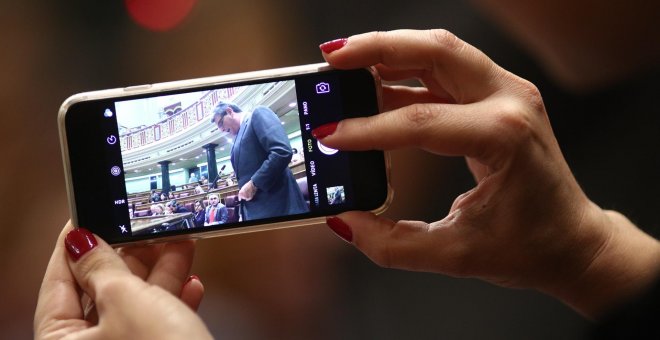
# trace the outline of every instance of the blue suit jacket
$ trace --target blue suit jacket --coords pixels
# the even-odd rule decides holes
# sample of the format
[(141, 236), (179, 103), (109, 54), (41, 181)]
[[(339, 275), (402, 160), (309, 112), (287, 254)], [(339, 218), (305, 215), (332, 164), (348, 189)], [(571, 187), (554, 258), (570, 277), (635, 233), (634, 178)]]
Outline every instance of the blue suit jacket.
[[(215, 214), (215, 224), (223, 224), (227, 222), (228, 218), (228, 211), (226, 207), (221, 203), (218, 203), (216, 207), (214, 212)], [(206, 207), (204, 223), (209, 223), (210, 221), (210, 213), (213, 206), (210, 205)]]
[(250, 115), (246, 115), (241, 125), (231, 150), (231, 161), (237, 178), (239, 189), (251, 179), (258, 189), (252, 200), (247, 202), (243, 202), (243, 219), (248, 220), (303, 213), (308, 212), (308, 207), (288, 165), (292, 156), (292, 150), (286, 133), (277, 115), (267, 107), (259, 106)]

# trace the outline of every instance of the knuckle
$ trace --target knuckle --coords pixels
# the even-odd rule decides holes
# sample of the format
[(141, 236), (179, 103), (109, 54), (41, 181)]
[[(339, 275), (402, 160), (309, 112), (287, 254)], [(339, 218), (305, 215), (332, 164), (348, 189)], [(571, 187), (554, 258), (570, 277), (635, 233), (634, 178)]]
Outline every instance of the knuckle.
[(491, 131), (492, 134), (490, 139), (500, 143), (499, 147), (514, 147), (523, 145), (539, 138), (542, 133), (543, 125), (547, 123), (547, 118), (542, 96), (538, 88), (531, 82), (507, 72), (503, 74), (505, 89), (503, 92), (504, 96), (493, 102), (491, 107), (493, 110), (494, 127)]
[[(545, 109), (541, 95), (537, 87), (530, 82), (523, 80), (516, 82), (516, 96), (508, 96), (499, 100), (493, 105), (494, 113), (495, 127), (492, 132), (496, 137), (500, 136), (501, 140), (505, 143), (514, 144), (529, 143), (532, 139), (539, 138), (539, 134), (546, 119)], [(501, 138), (502, 135), (507, 138)]]
[(387, 32), (383, 31), (374, 31), (370, 33), (371, 37), (369, 38), (375, 42), (380, 44), (385, 42), (385, 39), (387, 35)]
[(530, 105), (535, 112), (545, 112), (545, 109), (542, 96), (537, 86), (536, 86), (531, 82), (521, 78), (519, 78), (518, 88), (522, 97), (522, 100), (529, 105)]
[(413, 239), (415, 235), (421, 232), (425, 232), (429, 230), (429, 224), (422, 222), (400, 221), (396, 223), (383, 235), (383, 239), (379, 242), (375, 243), (368, 256), (378, 265), (384, 268), (409, 268), (412, 264), (409, 259), (418, 251), (418, 246), (413, 242), (406, 241)]
[(94, 284), (95, 284), (96, 288), (97, 299), (101, 299), (106, 297), (111, 298), (117, 296), (117, 294), (123, 292), (125, 289), (125, 281), (117, 278), (105, 278), (102, 280), (96, 280)]
[(373, 40), (379, 48), (379, 58), (383, 63), (388, 64), (391, 60), (395, 58), (398, 53), (397, 43), (392, 43), (392, 36), (391, 32), (383, 31), (376, 31), (372, 33), (372, 38)]
[(438, 45), (449, 50), (457, 50), (461, 49), (464, 45), (463, 41), (454, 34), (444, 29), (434, 29), (428, 31), (430, 40), (433, 44)]
[(111, 268), (111, 260), (105, 257), (101, 256), (96, 256), (85, 259), (86, 261), (79, 263), (78, 271), (82, 274), (81, 278), (83, 283), (93, 287), (99, 287), (107, 281), (105, 280), (99, 280), (100, 276), (108, 269), (106, 268)]
[(503, 86), (507, 89), (503, 92), (517, 99), (521, 104), (526, 106), (529, 111), (545, 114), (545, 107), (541, 93), (537, 86), (531, 82), (512, 73), (503, 70), (500, 75)]
[(508, 101), (501, 104), (497, 117), (497, 124), (503, 129), (508, 132), (516, 131), (525, 132), (531, 129), (531, 122), (528, 116), (526, 108), (517, 101)]
[(412, 124), (417, 127), (423, 127), (431, 122), (435, 117), (435, 111), (428, 105), (417, 103), (409, 106), (404, 112), (404, 117), (407, 123)]
[(508, 144), (517, 145), (522, 143), (526, 140), (529, 140), (533, 134), (533, 123), (531, 118), (524, 107), (518, 101), (508, 100), (499, 105), (497, 114), (495, 116), (495, 127), (492, 132), (498, 136), (506, 137), (502, 139)]
[(402, 126), (407, 127), (407, 131), (416, 131), (416, 133), (408, 135), (408, 137), (413, 145), (422, 146), (432, 139), (433, 130), (433, 126), (438, 114), (432, 105), (416, 103), (409, 106), (403, 111), (402, 119), (404, 120)]

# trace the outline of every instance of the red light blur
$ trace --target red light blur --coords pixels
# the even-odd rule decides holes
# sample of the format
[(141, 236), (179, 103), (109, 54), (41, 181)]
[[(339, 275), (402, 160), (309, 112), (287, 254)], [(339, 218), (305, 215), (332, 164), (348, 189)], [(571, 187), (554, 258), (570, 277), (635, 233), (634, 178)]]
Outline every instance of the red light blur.
[(125, 5), (130, 15), (135, 22), (141, 26), (154, 31), (167, 31), (175, 27), (183, 21), (190, 12), (197, 0), (125, 0)]

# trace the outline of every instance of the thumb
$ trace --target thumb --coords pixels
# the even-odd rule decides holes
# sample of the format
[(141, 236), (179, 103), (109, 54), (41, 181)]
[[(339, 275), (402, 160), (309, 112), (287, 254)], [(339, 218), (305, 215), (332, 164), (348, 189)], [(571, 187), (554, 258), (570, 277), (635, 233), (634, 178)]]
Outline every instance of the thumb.
[[(88, 230), (83, 228), (77, 228), (70, 231), (65, 238), (65, 245), (69, 255), (69, 266), (77, 282), (84, 291), (95, 301), (99, 291), (103, 289), (104, 285), (128, 277), (134, 277), (130, 270), (117, 253), (106, 243), (102, 239), (98, 238)], [(134, 280), (140, 282), (142, 280)]]
[(442, 220), (431, 224), (421, 221), (400, 221), (396, 222), (369, 212), (351, 211), (332, 217), (327, 218), (326, 223), (338, 235), (355, 246), (375, 263), (383, 267), (419, 271), (437, 272), (457, 276), (462, 276), (460, 270), (461, 260), (466, 252), (465, 243), (461, 242), (462, 237), (460, 231), (453, 223), (454, 215), (451, 214)]
[(197, 311), (201, 303), (204, 293), (204, 286), (199, 277), (195, 275), (191, 275), (184, 284), (181, 290), (180, 299), (194, 311)]

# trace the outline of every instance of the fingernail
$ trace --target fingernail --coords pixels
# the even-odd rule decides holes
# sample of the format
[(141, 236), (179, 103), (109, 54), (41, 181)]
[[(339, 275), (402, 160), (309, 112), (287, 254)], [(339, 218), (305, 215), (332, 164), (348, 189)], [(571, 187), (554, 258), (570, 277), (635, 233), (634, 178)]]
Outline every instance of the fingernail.
[(201, 281), (199, 277), (196, 275), (190, 275), (187, 279), (185, 283), (184, 284), (184, 285), (189, 283), (190, 281), (194, 280)]
[(65, 240), (65, 245), (68, 252), (71, 258), (76, 261), (86, 253), (98, 245), (97, 241), (92, 233), (86, 229), (82, 228), (77, 228), (72, 230), (66, 235)]
[(347, 44), (347, 38), (339, 38), (341, 39), (336, 39), (322, 44), (318, 47), (325, 53), (328, 54), (341, 48)]
[(327, 225), (339, 236), (349, 243), (352, 242), (353, 235), (350, 228), (344, 221), (337, 217), (328, 217), (326, 220)]
[(334, 122), (332, 123), (325, 124), (316, 128), (312, 130), (312, 136), (316, 138), (317, 139), (322, 139), (334, 133), (338, 125), (338, 122)]

